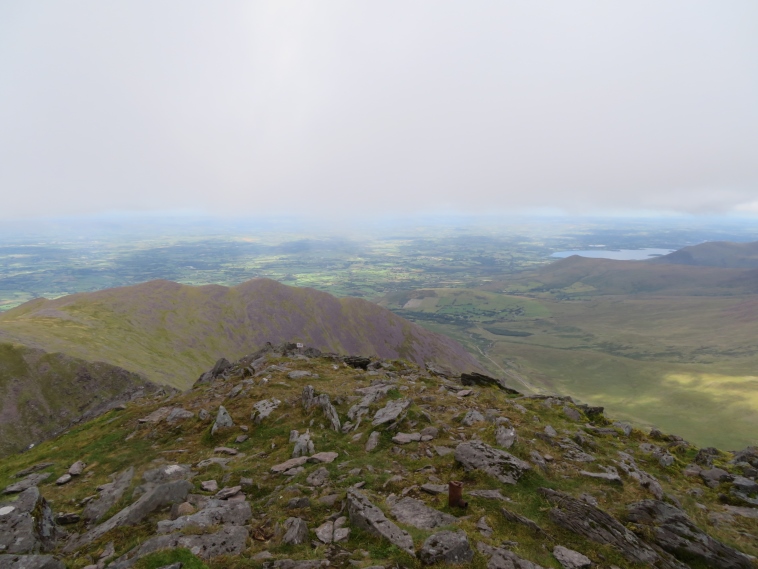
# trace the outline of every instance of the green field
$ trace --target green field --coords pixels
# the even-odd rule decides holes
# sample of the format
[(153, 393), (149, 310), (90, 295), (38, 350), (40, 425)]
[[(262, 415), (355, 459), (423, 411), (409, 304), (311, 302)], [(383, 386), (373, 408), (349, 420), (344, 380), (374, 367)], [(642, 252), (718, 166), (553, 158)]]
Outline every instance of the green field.
[(566, 291), (579, 288), (573, 281), (560, 290), (533, 292), (532, 297), (475, 290), (425, 290), (387, 296), (383, 303), (404, 316), (457, 339), (479, 356), (491, 372), (506, 376), (517, 386), (547, 393), (569, 394), (589, 404), (605, 406), (615, 415), (647, 427), (655, 426), (700, 444), (732, 449), (758, 443), (758, 299), (753, 295), (716, 296), (640, 295), (604, 295), (600, 286), (593, 295), (571, 296)]

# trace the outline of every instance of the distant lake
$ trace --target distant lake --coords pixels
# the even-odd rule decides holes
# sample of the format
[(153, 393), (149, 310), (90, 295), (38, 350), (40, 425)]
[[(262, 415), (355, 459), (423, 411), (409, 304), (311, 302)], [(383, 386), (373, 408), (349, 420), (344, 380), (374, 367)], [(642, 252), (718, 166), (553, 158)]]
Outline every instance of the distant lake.
[(647, 248), (643, 249), (631, 249), (609, 250), (600, 249), (580, 251), (565, 251), (553, 253), (550, 257), (559, 258), (565, 258), (574, 255), (591, 258), (600, 258), (618, 260), (644, 260), (671, 253), (675, 250), (668, 249)]

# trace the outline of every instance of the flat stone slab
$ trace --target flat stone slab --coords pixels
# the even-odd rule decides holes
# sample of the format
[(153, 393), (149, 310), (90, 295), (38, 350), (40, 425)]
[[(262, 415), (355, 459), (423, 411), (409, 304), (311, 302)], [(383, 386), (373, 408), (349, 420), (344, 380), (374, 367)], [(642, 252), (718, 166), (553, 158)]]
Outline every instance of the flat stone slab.
[(413, 442), (419, 442), (422, 437), (420, 433), (399, 433), (392, 438), (391, 440), (397, 444), (407, 444)]
[(312, 463), (331, 463), (340, 455), (336, 452), (319, 452), (307, 458), (307, 462)]
[(287, 377), (294, 380), (313, 377), (315, 375), (309, 371), (301, 370), (295, 370), (297, 371), (292, 371), (287, 374)]
[(279, 474), (291, 469), (299, 467), (307, 463), (309, 457), (302, 456), (300, 457), (293, 458), (284, 462), (271, 467), (270, 472), (275, 474)]
[(560, 545), (556, 545), (553, 550), (553, 555), (559, 562), (564, 569), (583, 569), (591, 567), (592, 561), (584, 555), (576, 551), (572, 550)]
[(238, 556), (246, 549), (249, 535), (247, 529), (241, 526), (225, 525), (217, 533), (201, 535), (184, 535), (180, 533), (157, 536), (147, 540), (138, 547), (128, 553), (129, 558), (123, 557), (109, 565), (109, 569), (126, 569), (133, 565), (135, 561), (155, 551), (166, 549), (184, 548), (188, 549), (194, 554), (204, 559), (209, 559), (223, 555)]
[(138, 423), (151, 423), (156, 424), (162, 421), (168, 417), (173, 410), (173, 407), (161, 407), (151, 413), (145, 417), (138, 419)]
[(623, 483), (618, 473), (608, 472), (599, 473), (584, 471), (580, 471), (580, 474), (584, 476), (597, 479), (606, 481), (610, 483), (615, 484), (621, 485)]
[(5, 569), (66, 569), (63, 562), (50, 555), (20, 555), (0, 554), (0, 568)]
[(411, 404), (411, 399), (398, 399), (388, 402), (386, 406), (381, 409), (376, 413), (372, 422), (373, 427), (384, 424), (397, 420), (400, 416)]
[(445, 456), (451, 454), (455, 452), (452, 448), (444, 446), (435, 446), (434, 449), (436, 453), (440, 456)]
[(391, 506), (391, 511), (394, 517), (400, 522), (404, 524), (411, 525), (417, 528), (430, 530), (441, 526), (450, 525), (457, 523), (457, 518), (427, 506), (424, 502), (406, 496)]
[(419, 488), (423, 491), (429, 494), (434, 495), (442, 494), (448, 492), (448, 486), (443, 484), (434, 484), (428, 483), (423, 485)]
[(411, 536), (388, 519), (381, 510), (377, 507), (360, 491), (350, 488), (347, 493), (347, 507), (350, 520), (353, 525), (376, 536), (384, 538), (415, 558), (414, 542)]
[(166, 421), (171, 424), (180, 421), (192, 418), (195, 416), (193, 412), (184, 409), (180, 407), (175, 407), (177, 408), (173, 408), (166, 418)]
[(126, 490), (130, 485), (134, 475), (134, 467), (129, 468), (116, 475), (112, 484), (102, 491), (98, 497), (87, 504), (82, 512), (82, 516), (86, 521), (94, 522), (103, 517), (110, 508), (118, 502)]
[(480, 470), (496, 478), (502, 483), (511, 484), (516, 484), (521, 476), (532, 467), (526, 462), (504, 451), (496, 449), (478, 440), (459, 444), (455, 451), (455, 460), (461, 464), (466, 471)]
[(220, 500), (210, 500), (203, 509), (190, 515), (181, 516), (174, 520), (167, 520), (159, 521), (157, 525), (157, 533), (164, 534), (180, 531), (186, 527), (192, 527), (206, 529), (221, 525), (228, 525), (243, 526), (251, 520), (252, 512), (249, 502), (232, 502)]
[(270, 416), (272, 412), (278, 408), (281, 403), (281, 401), (275, 398), (263, 400), (253, 405), (254, 409), (253, 418), (256, 423), (258, 423)]
[(487, 499), (494, 499), (502, 501), (510, 501), (510, 499), (502, 495), (501, 490), (488, 490), (473, 490), (467, 493), (471, 496), (479, 497)]
[(7, 494), (20, 493), (32, 487), (37, 486), (51, 476), (51, 473), (37, 473), (35, 474), (31, 474), (20, 481), (8, 486), (3, 490), (3, 494)]

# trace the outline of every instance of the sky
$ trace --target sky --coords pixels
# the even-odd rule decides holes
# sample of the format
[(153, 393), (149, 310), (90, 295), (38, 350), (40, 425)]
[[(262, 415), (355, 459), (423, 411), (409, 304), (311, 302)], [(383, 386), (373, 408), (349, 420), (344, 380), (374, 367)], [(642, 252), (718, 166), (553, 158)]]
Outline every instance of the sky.
[(357, 219), (385, 214), (559, 212), (571, 215), (637, 213), (758, 216), (758, 4), (755, 0), (513, 1), (287, 1), (257, 2), (0, 0), (0, 219), (114, 213), (190, 212), (238, 216), (294, 214)]

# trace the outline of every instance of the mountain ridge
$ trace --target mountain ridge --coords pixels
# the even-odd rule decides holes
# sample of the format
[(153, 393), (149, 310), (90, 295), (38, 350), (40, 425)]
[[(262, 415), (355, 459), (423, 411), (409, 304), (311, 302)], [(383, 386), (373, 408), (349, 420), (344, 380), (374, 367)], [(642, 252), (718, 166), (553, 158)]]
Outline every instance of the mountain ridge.
[(0, 338), (51, 351), (66, 353), (83, 359), (103, 361), (143, 375), (154, 382), (184, 389), (217, 358), (231, 355), (237, 359), (270, 341), (275, 344), (287, 341), (303, 342), (327, 352), (354, 353), (382, 357), (403, 357), (422, 365), (428, 360), (459, 371), (481, 370), (481, 365), (455, 341), (421, 328), (368, 301), (354, 298), (338, 298), (314, 289), (290, 287), (268, 279), (254, 279), (233, 287), (210, 285), (195, 287), (162, 280), (88, 293), (80, 293), (52, 300), (35, 299), (0, 315)]

